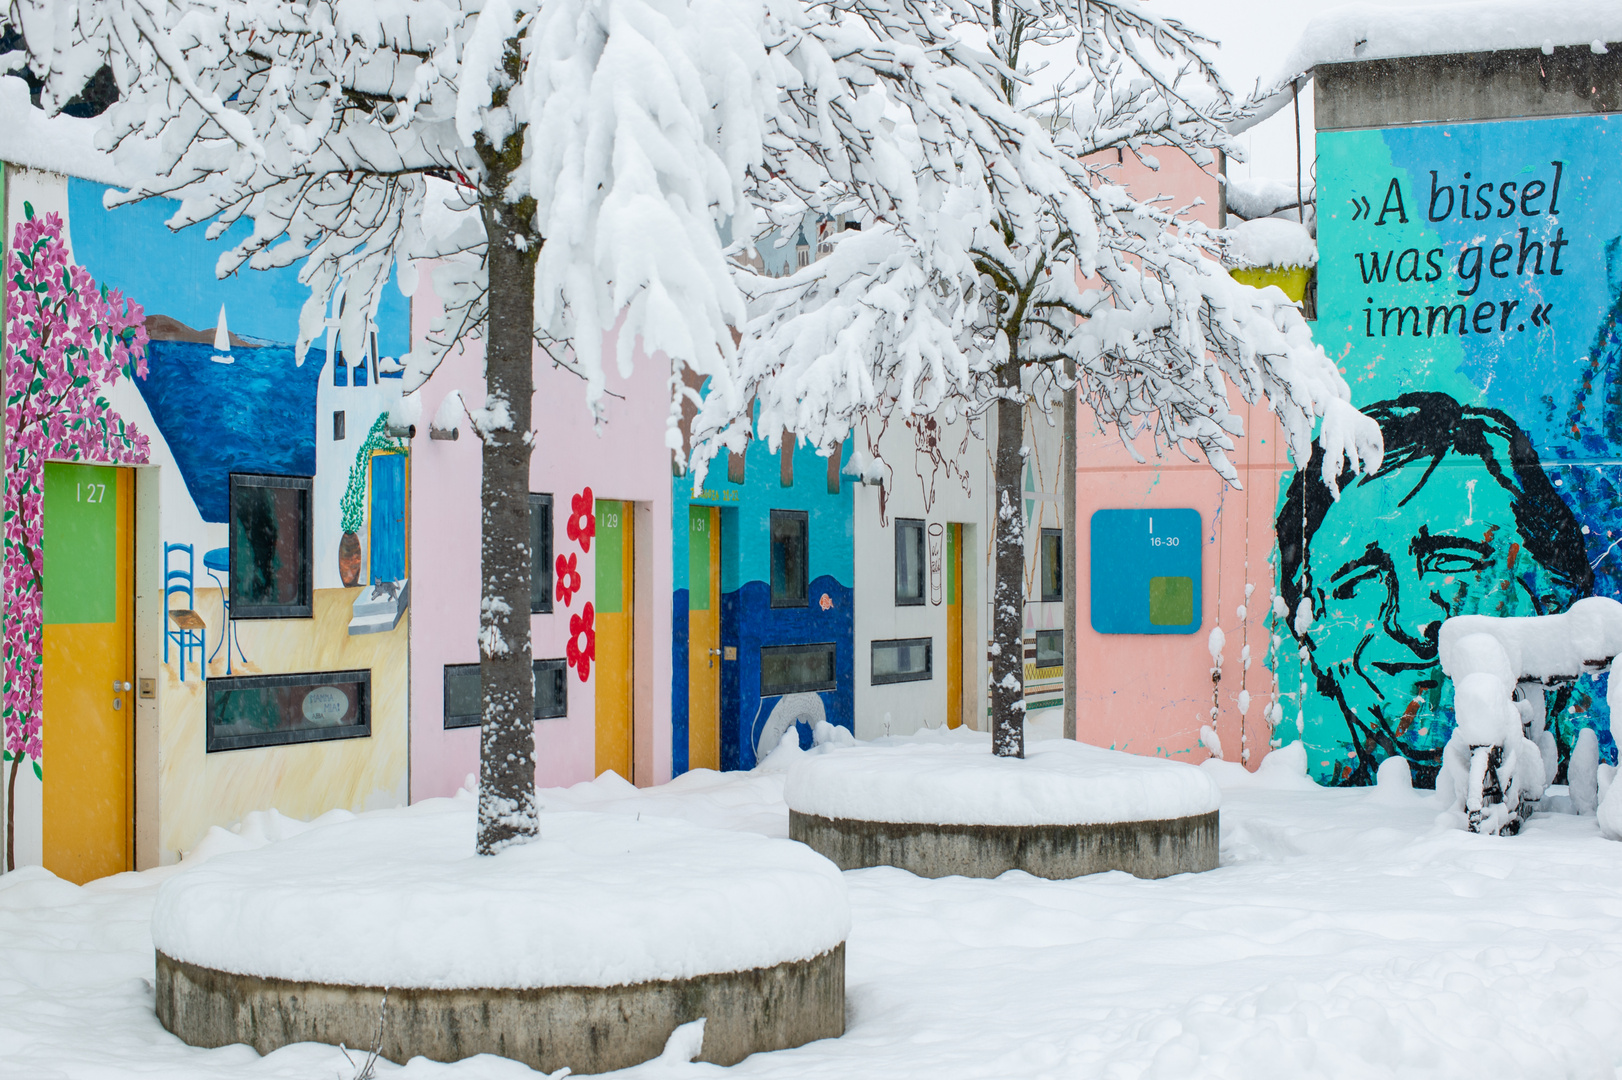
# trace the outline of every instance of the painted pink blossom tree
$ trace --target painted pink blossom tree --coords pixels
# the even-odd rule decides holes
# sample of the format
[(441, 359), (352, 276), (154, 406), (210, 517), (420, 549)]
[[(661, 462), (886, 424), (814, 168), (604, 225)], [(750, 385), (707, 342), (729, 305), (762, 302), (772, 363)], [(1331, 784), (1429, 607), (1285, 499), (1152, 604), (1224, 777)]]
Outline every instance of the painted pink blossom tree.
[(19, 766), (26, 757), (42, 779), (42, 587), (43, 473), (46, 460), (139, 464), (149, 461), (149, 440), (115, 413), (100, 392), (124, 374), (146, 375), (146, 334), (142, 309), (115, 290), (100, 289), (87, 270), (70, 262), (59, 214), (36, 218), (32, 206), (25, 203), (26, 220), (19, 224), (6, 260), (4, 378), (5, 406), (3, 575), (0, 580), (4, 612), (3, 681), (3, 760), (10, 762), (7, 790), (6, 866), (14, 869), (15, 788)]

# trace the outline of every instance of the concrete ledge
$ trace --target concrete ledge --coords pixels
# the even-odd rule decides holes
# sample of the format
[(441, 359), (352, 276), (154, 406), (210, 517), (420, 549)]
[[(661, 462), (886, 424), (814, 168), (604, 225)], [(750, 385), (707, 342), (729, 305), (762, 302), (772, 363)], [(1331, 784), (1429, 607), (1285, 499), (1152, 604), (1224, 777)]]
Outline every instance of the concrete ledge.
[(1549, 56), (1537, 48), (1478, 53), (1413, 56), (1320, 64), (1314, 74), (1314, 116), (1318, 131), (1390, 127), (1418, 123), (1462, 122), (1517, 118), (1575, 116), (1617, 112), (1622, 106), (1622, 51), (1613, 47), (1607, 54), (1594, 54), (1588, 44), (1556, 47)]
[(1213, 869), (1219, 865), (1219, 812), (1162, 820), (1083, 825), (1039, 825), (1035, 826), (906, 824), (830, 818), (790, 810), (790, 836), (830, 859), (843, 870), (882, 865), (896, 866), (922, 877), (964, 876), (992, 878), (1014, 868), (1049, 879), (1064, 879), (1119, 869), (1145, 879)]
[[(684, 1023), (706, 1017), (701, 1060), (729, 1066), (756, 1052), (788, 1048), (844, 1033), (845, 950), (842, 944), (815, 958), (751, 970), (621, 986), (442, 990), (399, 988), (388, 989), (381, 1055), (401, 1065), (416, 1055), (447, 1063), (486, 1052), (514, 1059), (547, 1073), (568, 1066), (574, 1073), (598, 1073), (627, 1067), (658, 1056), (673, 1030)], [(180, 961), (157, 951), (156, 1011), (162, 1026), (189, 1044), (206, 1048), (245, 1042), (262, 1054), (292, 1043), (310, 1041), (367, 1048), (376, 1040), (385, 991), (382, 987), (346, 986), (237, 975)]]

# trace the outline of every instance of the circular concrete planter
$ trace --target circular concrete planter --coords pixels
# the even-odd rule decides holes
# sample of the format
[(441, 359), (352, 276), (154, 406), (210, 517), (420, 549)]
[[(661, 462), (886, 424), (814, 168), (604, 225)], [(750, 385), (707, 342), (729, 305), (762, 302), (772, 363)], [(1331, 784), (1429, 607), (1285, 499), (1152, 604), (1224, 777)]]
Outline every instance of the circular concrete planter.
[(244, 1042), (263, 1054), (293, 1043), (310, 1041), (367, 1048), (381, 1035), (380, 1055), (401, 1065), (416, 1055), (448, 1063), (485, 1052), (511, 1058), (546, 1073), (565, 1067), (583, 1075), (625, 1068), (658, 1056), (672, 1031), (685, 1022), (706, 1019), (700, 1060), (729, 1066), (756, 1052), (788, 1048), (843, 1034), (844, 1027), (844, 945), (820, 956), (758, 969), (612, 987), (551, 987), (523, 989), (433, 989), (338, 985), (248, 976), (187, 964), (157, 952), (156, 1008), (161, 1024), (189, 1044), (209, 1048)]
[(1214, 869), (1218, 864), (1219, 836), (1218, 811), (1176, 819), (1075, 825), (950, 825), (878, 822), (803, 814), (790, 810), (790, 837), (811, 847), (844, 870), (883, 865), (899, 867), (921, 877), (966, 876), (992, 878), (1015, 868), (1042, 878), (1065, 879), (1116, 869), (1147, 879)]
[(984, 738), (960, 737), (938, 742), (918, 741), (832, 752), (797, 764), (786, 783), (791, 835), (845, 870), (889, 864), (923, 877), (995, 877), (1015, 868), (1043, 878), (1064, 879), (1118, 869), (1146, 879), (1214, 869), (1219, 863), (1219, 793), (1204, 771), (1182, 763), (1129, 755), (1064, 741), (1034, 743), (1023, 760), (992, 758)]
[(512, 1058), (545, 1072), (599, 1073), (657, 1058), (677, 1026), (704, 1019), (699, 1059), (728, 1066), (757, 1051), (781, 1049), (844, 1033), (844, 942), (851, 924), (846, 886), (837, 868), (802, 845), (664, 819), (616, 814), (559, 812), (542, 814), (540, 839), (485, 857), (474, 856), (475, 814), (472, 798), (436, 801), (324, 825), (261, 848), (216, 856), (169, 878), (159, 890), (152, 922), (157, 965), (156, 1010), (163, 1027), (194, 1046), (246, 1043), (262, 1053), (303, 1040), (372, 1048), (396, 1063), (418, 1056), (449, 1062), (485, 1052)]

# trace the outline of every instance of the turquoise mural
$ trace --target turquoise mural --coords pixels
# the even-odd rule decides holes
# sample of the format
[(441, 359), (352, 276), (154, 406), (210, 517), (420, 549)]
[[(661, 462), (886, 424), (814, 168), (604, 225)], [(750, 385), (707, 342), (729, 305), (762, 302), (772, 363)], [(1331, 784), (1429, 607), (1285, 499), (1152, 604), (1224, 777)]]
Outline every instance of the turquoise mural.
[[(1357, 405), (1381, 424), (1387, 457), (1378, 474), (1345, 478), (1338, 502), (1315, 480), (1319, 464), (1284, 481), (1278, 517), (1277, 667), (1287, 704), (1278, 735), (1294, 739), (1298, 722), (1316, 780), (1339, 784), (1371, 783), (1379, 761), (1395, 753), (1408, 758), (1418, 784), (1432, 785), (1452, 724), (1451, 694), (1438, 665), (1436, 643), (1441, 620), (1456, 614), (1531, 615), (1562, 611), (1581, 596), (1622, 592), (1622, 367), (1617, 323), (1622, 310), (1622, 118), (1598, 117), (1327, 132), (1319, 134), (1319, 341), (1343, 369)], [(1616, 760), (1602, 685), (1577, 684), (1549, 694), (1550, 719), (1564, 762), (1580, 728), (1594, 727), (1607, 760)]]

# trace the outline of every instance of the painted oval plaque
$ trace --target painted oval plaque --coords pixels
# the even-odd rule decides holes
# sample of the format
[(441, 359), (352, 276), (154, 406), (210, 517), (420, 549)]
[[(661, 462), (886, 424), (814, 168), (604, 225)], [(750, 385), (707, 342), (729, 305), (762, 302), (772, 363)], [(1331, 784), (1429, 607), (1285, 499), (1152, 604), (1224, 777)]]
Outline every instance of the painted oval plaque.
[(328, 726), (339, 724), (349, 709), (349, 697), (339, 688), (332, 686), (319, 686), (310, 690), (303, 700), (302, 711), (305, 721), (313, 725)]

